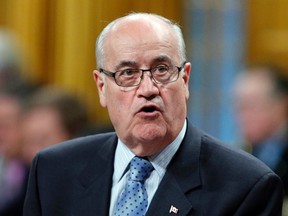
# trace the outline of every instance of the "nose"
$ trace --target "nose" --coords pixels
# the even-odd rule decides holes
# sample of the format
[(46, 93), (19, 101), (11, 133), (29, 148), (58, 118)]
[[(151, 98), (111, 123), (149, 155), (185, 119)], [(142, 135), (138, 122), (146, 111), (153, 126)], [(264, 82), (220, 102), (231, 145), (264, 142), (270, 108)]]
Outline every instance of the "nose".
[(155, 96), (159, 94), (159, 88), (157, 84), (153, 81), (152, 77), (151, 72), (147, 71), (144, 72), (146, 73), (143, 73), (141, 82), (138, 87), (137, 91), (139, 96), (145, 97), (148, 98)]

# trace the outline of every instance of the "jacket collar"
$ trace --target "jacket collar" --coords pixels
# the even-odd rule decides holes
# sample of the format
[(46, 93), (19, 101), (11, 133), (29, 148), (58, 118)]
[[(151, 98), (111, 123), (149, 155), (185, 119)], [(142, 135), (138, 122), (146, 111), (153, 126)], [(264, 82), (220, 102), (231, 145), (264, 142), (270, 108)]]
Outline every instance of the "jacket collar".
[[(112, 136), (102, 135), (102, 139), (98, 139), (92, 144), (96, 145), (95, 152), (92, 152), (90, 158), (87, 159), (88, 163), (79, 176), (78, 183), (75, 190), (79, 192), (74, 208), (75, 215), (95, 216), (95, 214), (100, 216), (109, 214), (110, 196), (111, 192), (113, 171), (114, 155), (115, 150), (117, 142), (117, 137), (115, 133)], [(97, 146), (97, 143), (103, 144)]]
[(180, 147), (172, 160), (167, 168), (166, 174), (161, 182), (157, 191), (151, 203), (146, 215), (149, 216), (155, 215), (156, 211), (160, 215), (168, 214), (177, 211), (181, 212), (181, 215), (188, 215), (193, 208), (193, 204), (187, 197), (188, 194), (201, 185), (200, 170), (200, 160), (201, 138), (201, 132), (199, 131), (188, 122), (187, 129), (184, 139)]

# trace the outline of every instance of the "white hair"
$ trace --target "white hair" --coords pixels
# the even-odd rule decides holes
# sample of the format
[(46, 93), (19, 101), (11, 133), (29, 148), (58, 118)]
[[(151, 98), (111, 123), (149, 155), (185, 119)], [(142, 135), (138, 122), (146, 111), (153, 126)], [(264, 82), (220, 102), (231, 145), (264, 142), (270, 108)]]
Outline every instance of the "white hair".
[(186, 60), (186, 50), (182, 32), (178, 24), (175, 23), (166, 18), (156, 14), (146, 13), (131, 13), (126, 16), (122, 17), (119, 18), (113, 21), (106, 26), (99, 35), (96, 41), (96, 54), (97, 64), (98, 68), (104, 68), (105, 57), (104, 48), (104, 41), (107, 35), (112, 28), (120, 21), (127, 18), (140, 18), (144, 19), (151, 18), (155, 18), (160, 20), (168, 24), (175, 33), (177, 41), (178, 41), (178, 48), (179, 56), (182, 63)]

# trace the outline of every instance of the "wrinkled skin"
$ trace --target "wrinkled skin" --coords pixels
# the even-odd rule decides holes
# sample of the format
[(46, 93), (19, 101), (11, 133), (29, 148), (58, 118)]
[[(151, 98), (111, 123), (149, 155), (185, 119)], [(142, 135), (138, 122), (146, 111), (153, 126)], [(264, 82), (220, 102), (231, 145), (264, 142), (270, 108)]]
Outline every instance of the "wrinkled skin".
[[(137, 156), (150, 156), (159, 152), (173, 141), (179, 133), (183, 126), (187, 112), (186, 104), (189, 97), (188, 84), (191, 66), (190, 63), (186, 63), (184, 68), (180, 73), (178, 80), (174, 82), (166, 84), (157, 84), (152, 81), (150, 73), (144, 73), (143, 78), (139, 86), (133, 87), (121, 87), (117, 85), (112, 77), (103, 76), (99, 71), (95, 70), (93, 73), (95, 81), (97, 85), (100, 97), (100, 102), (103, 107), (107, 107), (110, 118), (118, 136)], [(141, 20), (126, 20), (120, 21), (109, 33), (104, 43), (105, 57), (105, 69), (109, 71), (114, 71), (128, 67), (147, 69), (161, 64), (181, 66), (178, 50), (177, 41), (173, 31), (167, 24), (155, 19), (151, 20)], [(144, 112), (147, 107), (151, 108), (150, 112)]]

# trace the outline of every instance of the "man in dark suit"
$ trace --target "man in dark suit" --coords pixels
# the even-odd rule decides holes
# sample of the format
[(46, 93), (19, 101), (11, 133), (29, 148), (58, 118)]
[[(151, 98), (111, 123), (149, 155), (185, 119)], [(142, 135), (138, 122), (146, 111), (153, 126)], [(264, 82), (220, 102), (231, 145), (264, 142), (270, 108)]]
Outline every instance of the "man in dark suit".
[[(216, 140), (197, 129), (186, 119), (187, 110), (186, 106), (189, 95), (188, 86), (191, 64), (186, 62), (185, 47), (180, 27), (163, 17), (151, 14), (135, 13), (118, 19), (107, 26), (98, 37), (96, 48), (98, 70), (94, 70), (94, 79), (97, 85), (102, 106), (107, 107), (115, 132), (79, 138), (45, 150), (36, 155), (33, 163), (24, 208), (24, 216), (79, 215), (91, 216), (118, 215), (141, 215), (155, 216), (166, 215), (281, 215), (283, 192), (281, 181), (266, 165), (246, 153), (229, 149)], [(132, 201), (126, 198), (140, 192)], [(138, 170), (145, 178), (138, 181)], [(132, 177), (136, 171), (137, 178)], [(134, 186), (139, 187), (136, 192)]]

